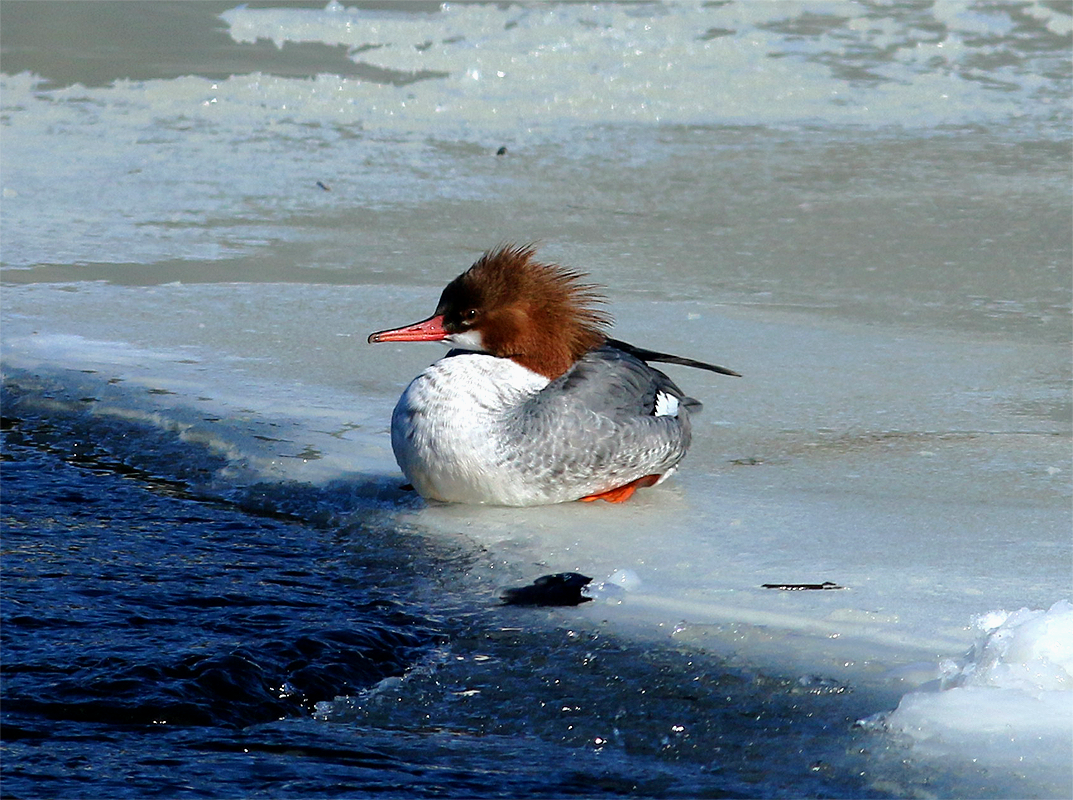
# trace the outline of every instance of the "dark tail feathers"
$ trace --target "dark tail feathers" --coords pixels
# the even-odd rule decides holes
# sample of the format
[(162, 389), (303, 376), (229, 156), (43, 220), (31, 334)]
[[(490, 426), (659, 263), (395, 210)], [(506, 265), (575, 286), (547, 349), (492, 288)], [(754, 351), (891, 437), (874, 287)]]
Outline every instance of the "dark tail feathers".
[(741, 374), (730, 369), (691, 359), (640, 348), (620, 340), (608, 339), (607, 344), (646, 362), (654, 361), (667, 363), (706, 370), (725, 375), (741, 377)]

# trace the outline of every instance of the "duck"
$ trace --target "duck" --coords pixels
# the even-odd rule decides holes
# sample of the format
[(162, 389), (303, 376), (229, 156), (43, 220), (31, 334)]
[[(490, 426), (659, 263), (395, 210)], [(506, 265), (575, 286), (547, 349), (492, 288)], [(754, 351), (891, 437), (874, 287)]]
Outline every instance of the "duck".
[(702, 407), (650, 362), (670, 363), (740, 377), (738, 372), (712, 364), (637, 347), (609, 336), (611, 321), (601, 287), (587, 282), (587, 276), (567, 267), (537, 260), (535, 245), (504, 244), (485, 252), (472, 266), (447, 284), (432, 315), (418, 322), (369, 334), (368, 343), (438, 341), (452, 349), (408, 383), (394, 408), (391, 420), (391, 444), (397, 463), (412, 488), (428, 501), (505, 506), (534, 506), (577, 501), (623, 503), (639, 489), (659, 485), (675, 472), (691, 443), (690, 415)]

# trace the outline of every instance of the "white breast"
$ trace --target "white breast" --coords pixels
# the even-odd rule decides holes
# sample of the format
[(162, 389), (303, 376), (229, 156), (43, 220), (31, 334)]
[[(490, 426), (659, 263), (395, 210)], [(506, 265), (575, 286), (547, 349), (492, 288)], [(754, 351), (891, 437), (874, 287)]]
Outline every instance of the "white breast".
[(392, 420), (392, 443), (396, 458), (402, 471), (422, 496), (452, 502), (471, 503), (524, 504), (527, 487), (515, 476), (497, 468), (506, 416), (528, 398), (548, 385), (548, 379), (507, 359), (476, 353), (465, 353), (444, 358), (432, 365), (411, 382), (396, 405)]

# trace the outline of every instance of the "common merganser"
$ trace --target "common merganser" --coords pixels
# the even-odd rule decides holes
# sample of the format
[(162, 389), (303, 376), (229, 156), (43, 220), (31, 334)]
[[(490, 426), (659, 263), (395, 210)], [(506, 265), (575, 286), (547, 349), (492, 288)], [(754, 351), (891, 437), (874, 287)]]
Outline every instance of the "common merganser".
[(459, 503), (528, 506), (580, 500), (625, 501), (639, 488), (658, 484), (674, 472), (691, 442), (689, 412), (701, 405), (684, 394), (669, 377), (645, 362), (661, 361), (737, 376), (735, 371), (698, 361), (642, 349), (606, 336), (611, 317), (595, 307), (604, 301), (597, 287), (583, 282), (584, 276), (564, 267), (536, 262), (534, 246), (505, 245), (488, 252), (445, 287), (433, 316), (412, 325), (371, 333), (368, 342), (445, 341), (455, 348), (409, 383), (394, 409), (391, 426), (392, 447), (400, 468), (417, 492), (428, 499)]

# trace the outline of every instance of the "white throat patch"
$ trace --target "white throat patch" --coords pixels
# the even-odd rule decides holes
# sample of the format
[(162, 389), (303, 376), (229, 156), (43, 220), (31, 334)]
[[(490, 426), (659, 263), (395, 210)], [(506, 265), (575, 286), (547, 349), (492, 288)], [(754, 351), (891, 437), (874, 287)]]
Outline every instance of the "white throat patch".
[(454, 347), (460, 349), (478, 352), (486, 352), (479, 331), (473, 330), (469, 330), (447, 336), (445, 341), (450, 343)]

